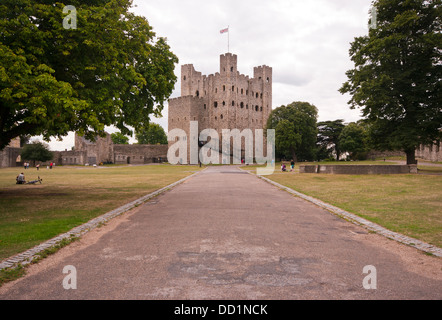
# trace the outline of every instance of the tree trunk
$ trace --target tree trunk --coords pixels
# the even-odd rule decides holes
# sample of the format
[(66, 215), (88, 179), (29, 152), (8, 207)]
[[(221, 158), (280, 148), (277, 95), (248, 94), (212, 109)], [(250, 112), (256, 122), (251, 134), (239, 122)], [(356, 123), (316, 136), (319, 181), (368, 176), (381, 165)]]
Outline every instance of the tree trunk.
[(405, 151), (407, 159), (407, 165), (416, 164), (417, 164), (417, 162), (415, 156), (415, 151), (414, 149), (412, 150), (407, 150)]
[(295, 160), (293, 161), (297, 162), (297, 157), (296, 153), (293, 149), (291, 150), (292, 158), (291, 160)]

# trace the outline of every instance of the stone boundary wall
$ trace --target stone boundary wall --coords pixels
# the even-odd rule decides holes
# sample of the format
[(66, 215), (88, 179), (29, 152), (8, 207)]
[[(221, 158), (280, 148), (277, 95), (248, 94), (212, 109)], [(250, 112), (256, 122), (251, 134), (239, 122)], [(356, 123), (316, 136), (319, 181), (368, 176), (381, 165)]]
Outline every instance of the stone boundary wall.
[(3, 167), (13, 167), (17, 166), (16, 160), (18, 156), (19, 156), (21, 152), (21, 148), (11, 147), (6, 147), (5, 149), (1, 150), (0, 151), (0, 168)]
[(402, 174), (417, 173), (417, 165), (301, 165), (299, 171), (301, 173), (312, 173), (335, 174), (348, 174), (357, 175), (380, 174)]
[(118, 164), (146, 164), (158, 162), (160, 158), (163, 161), (167, 161), (168, 145), (139, 145), (136, 144), (132, 145), (114, 145), (113, 148), (114, 152), (114, 156), (113, 163)]

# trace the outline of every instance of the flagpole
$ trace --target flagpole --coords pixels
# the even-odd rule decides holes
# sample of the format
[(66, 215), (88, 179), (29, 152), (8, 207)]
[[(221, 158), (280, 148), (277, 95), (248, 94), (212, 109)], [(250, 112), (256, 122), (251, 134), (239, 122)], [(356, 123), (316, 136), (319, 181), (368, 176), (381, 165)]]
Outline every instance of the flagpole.
[(227, 31), (228, 35), (228, 53), (230, 53), (230, 26), (228, 26), (228, 33)]

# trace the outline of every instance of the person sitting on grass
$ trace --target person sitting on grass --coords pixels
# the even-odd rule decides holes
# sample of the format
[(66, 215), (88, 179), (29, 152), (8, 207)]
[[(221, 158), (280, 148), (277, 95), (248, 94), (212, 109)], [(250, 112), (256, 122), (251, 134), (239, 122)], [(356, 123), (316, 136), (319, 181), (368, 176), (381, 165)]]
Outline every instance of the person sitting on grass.
[(16, 178), (16, 184), (25, 184), (26, 182), (25, 177), (23, 173), (20, 173)]
[(286, 170), (286, 165), (284, 164), (282, 164), (281, 169), (284, 173), (287, 169)]

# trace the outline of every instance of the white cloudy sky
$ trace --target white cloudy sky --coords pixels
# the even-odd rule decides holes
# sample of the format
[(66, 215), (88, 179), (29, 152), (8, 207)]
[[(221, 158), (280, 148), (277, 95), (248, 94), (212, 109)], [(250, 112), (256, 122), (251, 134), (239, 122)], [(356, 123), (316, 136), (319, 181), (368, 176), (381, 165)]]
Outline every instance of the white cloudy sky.
[[(219, 55), (227, 52), (228, 34), (220, 34), (220, 30), (229, 26), (230, 52), (238, 55), (238, 70), (243, 74), (253, 76), (253, 66), (266, 65), (273, 67), (273, 108), (296, 101), (306, 101), (313, 104), (319, 109), (319, 121), (340, 119), (354, 121), (359, 119), (360, 110), (350, 110), (347, 104), (349, 97), (341, 95), (338, 91), (342, 83), (346, 81), (345, 72), (353, 67), (348, 54), (350, 43), (355, 37), (367, 34), (368, 28), (369, 11), (372, 0), (227, 0), (220, 1), (207, 0), (134, 0), (134, 12), (147, 18), (157, 35), (167, 38), (172, 51), (180, 58), (175, 72), (179, 79), (181, 64), (194, 64), (196, 70), (208, 75), (219, 71)], [(61, 142), (52, 141), (50, 145), (52, 150), (70, 149), (73, 145), (73, 133)], [(161, 124), (167, 132), (167, 104), (161, 118), (152, 121)], [(172, 97), (180, 96), (180, 83), (178, 82)], [(109, 132), (115, 131), (109, 127)]]

